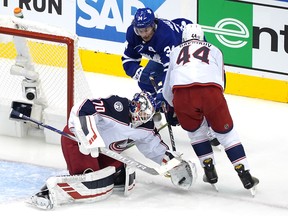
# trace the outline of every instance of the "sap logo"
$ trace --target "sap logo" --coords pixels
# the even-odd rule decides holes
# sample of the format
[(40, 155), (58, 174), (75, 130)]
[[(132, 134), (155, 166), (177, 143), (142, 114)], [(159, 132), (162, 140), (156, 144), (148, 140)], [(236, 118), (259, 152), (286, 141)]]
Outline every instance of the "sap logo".
[(159, 0), (155, 1), (147, 0), (77, 0), (76, 13), (76, 34), (83, 37), (99, 39), (117, 42), (125, 42), (126, 31), (128, 27), (132, 21), (137, 8), (149, 7), (155, 11), (167, 0)]

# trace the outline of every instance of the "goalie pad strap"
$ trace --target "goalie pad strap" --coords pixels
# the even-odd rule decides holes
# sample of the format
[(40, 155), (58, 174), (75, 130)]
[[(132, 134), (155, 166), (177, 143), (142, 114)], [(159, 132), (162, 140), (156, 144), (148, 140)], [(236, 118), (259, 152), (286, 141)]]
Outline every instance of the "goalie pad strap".
[(48, 179), (46, 183), (50, 193), (50, 199), (54, 206), (55, 206), (67, 203), (80, 202), (90, 202), (103, 200), (108, 198), (112, 194), (114, 186), (114, 179), (115, 167), (110, 166), (103, 169), (93, 172), (81, 175), (64, 176), (52, 177)]

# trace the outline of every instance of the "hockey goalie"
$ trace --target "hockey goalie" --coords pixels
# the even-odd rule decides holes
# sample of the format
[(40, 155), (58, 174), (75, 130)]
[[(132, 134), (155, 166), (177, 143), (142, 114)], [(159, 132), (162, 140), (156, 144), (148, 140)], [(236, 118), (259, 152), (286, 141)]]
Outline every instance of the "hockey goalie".
[(99, 148), (106, 148), (118, 153), (120, 153), (128, 147), (131, 143), (147, 158), (157, 163), (160, 167), (167, 166), (167, 164), (173, 165), (163, 176), (171, 178), (173, 185), (181, 189), (188, 190), (190, 189), (197, 176), (195, 164), (190, 161), (181, 160), (180, 154), (169, 150), (169, 148), (163, 141), (152, 120), (155, 113), (155, 101), (148, 92), (141, 92), (134, 95), (133, 100), (115, 95), (106, 98), (92, 99), (87, 99), (73, 107), (70, 113), (68, 124), (62, 131), (77, 137), (78, 142), (72, 140), (64, 136), (60, 139), (63, 153), (67, 166), (70, 175), (62, 176), (50, 177), (40, 192), (31, 197), (31, 204), (42, 209), (51, 209), (56, 206), (64, 204), (80, 202), (92, 202), (107, 199), (112, 193), (114, 189), (121, 189), (126, 197), (131, 194), (136, 182), (135, 166), (131, 166), (102, 154)]

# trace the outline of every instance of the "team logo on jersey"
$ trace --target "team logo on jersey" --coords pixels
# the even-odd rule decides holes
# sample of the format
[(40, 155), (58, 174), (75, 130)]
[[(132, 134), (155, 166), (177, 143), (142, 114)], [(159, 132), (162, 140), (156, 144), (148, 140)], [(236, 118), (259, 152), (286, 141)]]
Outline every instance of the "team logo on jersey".
[(123, 104), (119, 101), (118, 101), (114, 103), (114, 109), (118, 112), (124, 111), (123, 110)]
[(156, 53), (156, 52), (153, 47), (149, 46), (148, 49), (150, 51)]

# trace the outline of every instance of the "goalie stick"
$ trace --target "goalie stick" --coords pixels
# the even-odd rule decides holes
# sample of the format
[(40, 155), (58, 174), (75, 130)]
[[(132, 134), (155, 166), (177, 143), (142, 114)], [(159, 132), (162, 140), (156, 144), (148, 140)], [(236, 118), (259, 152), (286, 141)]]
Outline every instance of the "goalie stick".
[[(167, 111), (165, 105), (165, 103), (162, 103), (162, 109), (163, 109), (167, 124), (169, 135), (171, 143), (172, 149), (174, 151), (176, 151), (176, 147), (173, 133), (172, 128), (172, 126), (168, 123), (167, 118)], [(149, 78), (151, 82), (156, 93), (156, 95), (158, 90), (153, 76), (149, 76)]]
[[(134, 140), (129, 142), (128, 142), (125, 147), (122, 148), (120, 143), (120, 145), (118, 146), (116, 147), (121, 148), (122, 151), (124, 151), (134, 146), (135, 146), (135, 141)], [(158, 128), (156, 128), (158, 132), (160, 131), (168, 125), (168, 123), (165, 123), (165, 124), (161, 126)]]
[[(136, 168), (145, 172), (152, 175), (163, 175), (168, 171), (181, 163), (182, 162), (174, 158), (171, 160), (165, 165), (160, 166), (160, 168), (152, 168), (145, 165), (129, 157), (121, 155), (108, 149), (104, 147), (99, 147), (99, 152), (105, 155), (123, 163), (128, 165), (135, 166)], [(13, 109), (12, 109), (9, 117), (10, 119), (19, 120), (24, 120), (32, 122), (38, 125), (57, 133), (66, 137), (74, 141), (78, 142), (78, 141), (76, 137), (62, 131), (49, 125), (43, 123), (27, 116)]]

